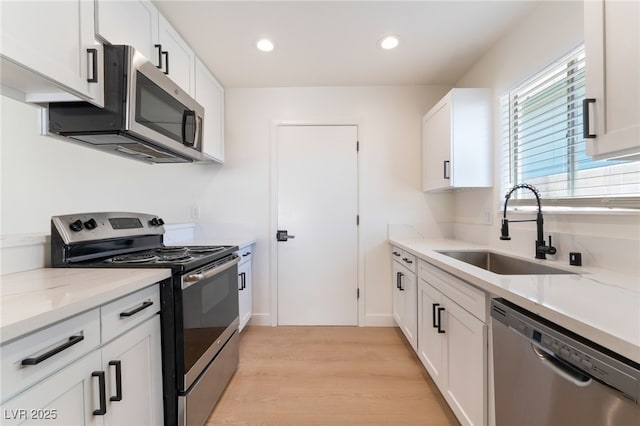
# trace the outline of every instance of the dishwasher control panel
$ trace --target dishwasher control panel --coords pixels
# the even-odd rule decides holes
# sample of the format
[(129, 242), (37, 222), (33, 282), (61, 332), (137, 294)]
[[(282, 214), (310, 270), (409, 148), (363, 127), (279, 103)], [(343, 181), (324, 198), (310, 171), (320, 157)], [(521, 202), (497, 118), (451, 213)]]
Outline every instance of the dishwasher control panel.
[(579, 341), (571, 335), (572, 333), (519, 307), (501, 299), (493, 299), (491, 303), (491, 315), (493, 320), (498, 321), (530, 340), (532, 344), (540, 348), (553, 357), (571, 365), (590, 377), (618, 390), (626, 397), (640, 405), (640, 370), (611, 356), (597, 348), (597, 344), (590, 345), (586, 342)]

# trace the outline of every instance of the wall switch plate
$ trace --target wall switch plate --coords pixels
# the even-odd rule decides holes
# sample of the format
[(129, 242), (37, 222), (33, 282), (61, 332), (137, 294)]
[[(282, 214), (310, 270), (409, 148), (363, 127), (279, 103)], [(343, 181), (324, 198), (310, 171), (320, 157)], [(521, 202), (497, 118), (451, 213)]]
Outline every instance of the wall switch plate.
[(200, 207), (197, 205), (195, 205), (191, 207), (191, 218), (194, 219), (199, 219), (200, 217)]

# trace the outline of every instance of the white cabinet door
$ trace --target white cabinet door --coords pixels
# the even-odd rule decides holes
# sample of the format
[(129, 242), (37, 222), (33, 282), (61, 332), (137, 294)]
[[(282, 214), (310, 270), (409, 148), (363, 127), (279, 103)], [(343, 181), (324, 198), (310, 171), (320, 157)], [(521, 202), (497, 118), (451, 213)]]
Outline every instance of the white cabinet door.
[(203, 140), (202, 153), (209, 159), (220, 163), (224, 162), (225, 153), (224, 146), (224, 90), (212, 74), (200, 60), (196, 56), (195, 63), (195, 100), (205, 108), (203, 134)]
[(393, 290), (392, 297), (392, 312), (393, 318), (397, 325), (402, 328), (402, 319), (404, 316), (404, 299), (403, 294), (400, 289), (402, 276), (404, 275), (404, 271), (401, 265), (394, 261), (392, 261)]
[(438, 308), (442, 306), (442, 295), (423, 280), (419, 280), (418, 291), (418, 356), (436, 384), (443, 383), (443, 367), (445, 364), (445, 357), (443, 340), (437, 328)]
[(96, 35), (111, 44), (124, 44), (132, 46), (148, 59), (158, 66), (160, 50), (155, 47), (158, 42), (158, 12), (154, 5), (148, 0), (131, 0), (127, 1), (111, 0), (96, 0)]
[[(242, 331), (252, 316), (252, 287), (251, 283), (252, 277), (252, 267), (251, 260), (250, 259), (241, 262), (238, 267), (239, 310), (239, 331)], [(250, 252), (250, 247), (240, 251), (241, 257), (243, 253)]]
[(607, 159), (635, 155), (636, 160), (640, 154), (640, 74), (640, 3), (636, 1), (594, 0), (586, 0), (584, 7), (586, 70), (586, 98), (596, 100), (585, 113), (589, 120), (590, 134), (595, 134), (596, 138), (587, 138), (587, 153), (595, 159)]
[(492, 158), (492, 109), (490, 89), (463, 88), (465, 89), (453, 89), (444, 97), (423, 117), (423, 191), (440, 191), (455, 188), (482, 187), (491, 187), (493, 179)]
[(445, 373), (447, 399), (451, 407), (462, 424), (481, 426), (487, 424), (487, 383), (486, 379), (487, 359), (487, 326), (445, 296), (444, 301), (445, 311), (442, 312), (444, 337), (446, 348), (447, 359)]
[(150, 319), (109, 343), (102, 348), (102, 369), (106, 374), (106, 389), (107, 411), (105, 418), (105, 425), (121, 426), (128, 425), (142, 426), (146, 425), (153, 426), (162, 424), (163, 418), (161, 349), (160, 340), (160, 320), (156, 315)]
[(162, 50), (163, 59), (162, 68), (165, 73), (186, 92), (193, 96), (194, 92), (194, 78), (195, 56), (193, 51), (177, 32), (162, 15), (159, 15), (159, 35), (158, 37)]
[(24, 100), (31, 102), (86, 100), (99, 106), (103, 106), (102, 57), (102, 46), (94, 39), (94, 2), (77, 0), (73, 1), (10, 1), (2, 2), (1, 54), (3, 71), (2, 78), (3, 86), (25, 94)]
[(100, 409), (99, 395), (99, 379), (92, 376), (92, 373), (101, 371), (101, 359), (99, 351), (94, 351), (14, 398), (4, 403), (1, 407), (3, 425), (36, 424), (57, 425), (64, 426), (75, 425), (98, 426), (103, 424), (103, 416), (93, 414), (95, 410)]
[(416, 350), (418, 341), (417, 330), (417, 275), (396, 261), (392, 261), (393, 279), (393, 315), (394, 319), (404, 334), (411, 346)]
[(436, 109), (431, 111), (423, 120), (423, 191), (441, 190), (451, 187), (451, 159), (450, 150), (451, 130), (451, 109), (450, 96), (439, 103)]

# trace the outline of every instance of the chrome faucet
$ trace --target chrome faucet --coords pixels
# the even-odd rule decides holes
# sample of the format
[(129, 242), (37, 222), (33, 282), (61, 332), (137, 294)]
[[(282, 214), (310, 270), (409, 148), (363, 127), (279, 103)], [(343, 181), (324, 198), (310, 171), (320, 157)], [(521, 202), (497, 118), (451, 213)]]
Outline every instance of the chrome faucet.
[(510, 222), (531, 222), (535, 221), (537, 226), (537, 238), (535, 244), (535, 259), (546, 259), (546, 254), (552, 255), (556, 254), (556, 248), (552, 246), (551, 236), (549, 236), (549, 245), (547, 246), (544, 239), (543, 222), (543, 218), (539, 193), (533, 185), (525, 184), (517, 184), (505, 195), (504, 212), (502, 222), (500, 240), (510, 240), (509, 231), (508, 226), (509, 222), (506, 217), (507, 207), (508, 202), (513, 192), (519, 189), (527, 189), (533, 192), (536, 198), (538, 209), (536, 219), (522, 220), (513, 220)]

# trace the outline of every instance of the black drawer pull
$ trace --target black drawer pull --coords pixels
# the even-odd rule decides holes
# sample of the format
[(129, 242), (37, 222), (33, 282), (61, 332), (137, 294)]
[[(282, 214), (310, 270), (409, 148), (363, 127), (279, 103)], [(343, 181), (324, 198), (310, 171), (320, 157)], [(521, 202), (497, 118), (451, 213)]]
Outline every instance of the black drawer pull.
[(401, 256), (401, 254), (399, 252), (393, 251), (392, 254), (397, 257)]
[(147, 308), (153, 305), (152, 301), (149, 300), (144, 302), (138, 307), (126, 312), (122, 312), (118, 315), (122, 318), (125, 317), (130, 317)]
[(90, 55), (92, 59), (91, 66), (92, 74), (91, 72), (92, 77), (88, 78), (87, 77), (87, 82), (92, 83), (97, 83), (98, 81), (98, 50), (95, 48), (91, 48), (87, 50), (88, 55)]
[(157, 48), (158, 56), (158, 64), (155, 66), (160, 69), (162, 68), (162, 48), (161, 44), (155, 44), (154, 47)]
[(165, 60), (165, 67), (164, 74), (168, 75), (169, 73), (169, 52), (167, 51), (163, 51), (162, 54), (164, 56)]
[(22, 365), (36, 365), (53, 356), (78, 343), (84, 339), (84, 335), (70, 336), (67, 341), (62, 344), (39, 356), (30, 358), (23, 359), (21, 362)]
[(444, 160), (443, 163), (443, 179), (450, 179), (450, 177), (447, 172), (448, 171), (448, 167), (447, 167), (450, 163), (450, 161), (448, 160)]
[(406, 258), (401, 259), (404, 261), (409, 264), (412, 264), (413, 262), (414, 261), (407, 259), (409, 258), (404, 257)]
[(441, 313), (446, 309), (443, 307), (438, 307), (437, 310), (437, 317), (438, 323), (437, 325), (438, 333), (445, 333), (445, 330), (442, 329), (442, 322)]
[(437, 307), (441, 305), (438, 303), (433, 303), (432, 306), (432, 318), (433, 328), (438, 328), (437, 311)]
[(244, 257), (251, 255), (251, 252), (247, 252), (242, 255)]
[(111, 366), (115, 366), (115, 370), (116, 378), (115, 380), (116, 384), (116, 396), (111, 396), (110, 401), (122, 401), (122, 383), (121, 360), (115, 360), (108, 363)]
[(596, 99), (592, 98), (583, 99), (582, 108), (583, 106), (583, 139), (594, 139), (598, 135), (590, 133), (590, 123), (589, 104), (594, 103), (595, 105)]
[(92, 377), (98, 377), (99, 383), (99, 392), (100, 408), (93, 411), (93, 415), (106, 415), (106, 400), (105, 375), (104, 371), (92, 371)]

